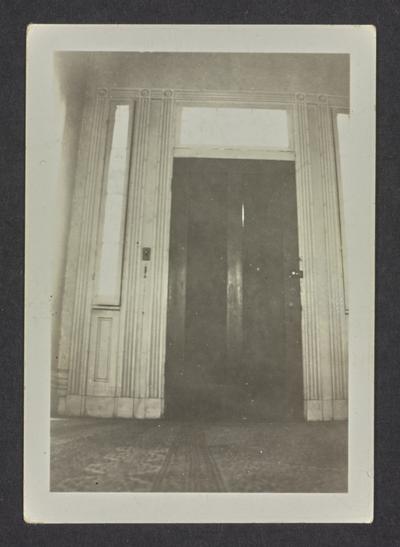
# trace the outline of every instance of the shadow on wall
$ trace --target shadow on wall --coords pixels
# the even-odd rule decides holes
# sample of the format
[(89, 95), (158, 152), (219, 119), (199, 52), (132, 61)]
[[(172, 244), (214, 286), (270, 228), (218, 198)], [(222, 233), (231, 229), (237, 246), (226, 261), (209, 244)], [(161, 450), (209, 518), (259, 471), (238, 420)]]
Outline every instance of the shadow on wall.
[(73, 57), (63, 54), (56, 54), (54, 60), (57, 83), (55, 102), (56, 136), (58, 147), (59, 166), (58, 175), (50, 204), (56, 212), (53, 239), (54, 243), (53, 252), (53, 284), (52, 305), (53, 309), (52, 334), (52, 375), (51, 414), (55, 415), (57, 402), (56, 391), (57, 380), (56, 376), (61, 320), (61, 311), (66, 263), (67, 247), (73, 193), (83, 110), (87, 80), (88, 56)]

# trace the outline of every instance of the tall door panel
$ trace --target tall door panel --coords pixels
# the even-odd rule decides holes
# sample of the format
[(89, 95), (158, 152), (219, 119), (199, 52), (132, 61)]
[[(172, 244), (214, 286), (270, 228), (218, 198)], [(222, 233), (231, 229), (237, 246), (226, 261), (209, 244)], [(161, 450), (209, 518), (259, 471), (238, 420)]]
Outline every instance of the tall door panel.
[(166, 381), (167, 413), (173, 416), (213, 417), (243, 419), (279, 419), (300, 417), (302, 413), (299, 276), (294, 165), (290, 162), (280, 162), (245, 160), (184, 159), (174, 161), (173, 196), (171, 226)]

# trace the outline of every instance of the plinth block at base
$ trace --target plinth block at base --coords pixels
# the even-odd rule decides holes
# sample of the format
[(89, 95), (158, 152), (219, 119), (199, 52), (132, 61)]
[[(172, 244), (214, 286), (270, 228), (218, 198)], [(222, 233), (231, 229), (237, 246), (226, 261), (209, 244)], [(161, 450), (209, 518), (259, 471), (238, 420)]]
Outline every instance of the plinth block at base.
[(133, 418), (134, 400), (133, 398), (124, 397), (120, 397), (116, 399), (116, 415), (117, 417), (126, 418)]
[(67, 395), (65, 399), (65, 415), (72, 416), (80, 416), (83, 414), (84, 404), (84, 397), (80, 395)]
[(163, 410), (163, 399), (153, 398), (135, 398), (134, 401), (134, 417), (139, 419), (148, 418), (156, 419), (161, 418)]
[(304, 402), (305, 416), (306, 421), (321, 421), (342, 420), (347, 419), (347, 400), (342, 400), (323, 399), (319, 400), (309, 400)]
[(333, 403), (333, 416), (335, 420), (344, 420), (348, 418), (348, 407), (347, 400), (334, 400)]
[(116, 400), (114, 397), (92, 396), (86, 396), (86, 402), (85, 406), (86, 408), (85, 415), (93, 417), (104, 417), (106, 418), (114, 416), (114, 412)]

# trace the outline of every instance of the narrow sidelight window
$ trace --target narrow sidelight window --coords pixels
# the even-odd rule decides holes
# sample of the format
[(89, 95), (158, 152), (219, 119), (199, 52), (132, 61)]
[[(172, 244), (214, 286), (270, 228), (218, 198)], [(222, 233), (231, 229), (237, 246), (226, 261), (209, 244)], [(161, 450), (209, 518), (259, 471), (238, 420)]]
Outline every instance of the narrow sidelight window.
[(108, 160), (106, 164), (106, 177), (102, 208), (102, 225), (100, 229), (99, 236), (95, 290), (95, 305), (120, 305), (121, 277), (126, 203), (129, 153), (130, 105), (123, 105), (115, 105), (112, 114), (111, 133), (108, 146)]

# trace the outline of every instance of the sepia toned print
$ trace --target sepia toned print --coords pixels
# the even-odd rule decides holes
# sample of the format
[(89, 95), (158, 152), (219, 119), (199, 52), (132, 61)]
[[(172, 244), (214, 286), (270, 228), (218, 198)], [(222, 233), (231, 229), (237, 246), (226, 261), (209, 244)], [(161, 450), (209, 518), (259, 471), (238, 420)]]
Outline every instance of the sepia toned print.
[(222, 26), (116, 26), (36, 25), (29, 29), (27, 85), (26, 290), (24, 496), (24, 518), (31, 523), (184, 522), (370, 522), (373, 515), (373, 404), (374, 144), (375, 34), (370, 27)]
[(70, 225), (66, 220), (65, 272), (61, 270), (63, 295), (57, 352), (52, 369), (51, 490), (59, 491), (342, 492), (347, 491), (347, 357), (344, 226), (341, 209), (341, 172), (337, 119), (349, 113), (349, 56), (343, 55), (256, 54), (58, 53), (55, 57), (65, 109), (69, 144), (78, 150), (70, 170)]

